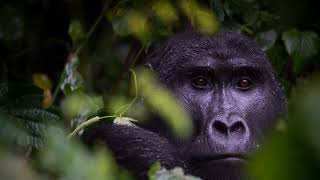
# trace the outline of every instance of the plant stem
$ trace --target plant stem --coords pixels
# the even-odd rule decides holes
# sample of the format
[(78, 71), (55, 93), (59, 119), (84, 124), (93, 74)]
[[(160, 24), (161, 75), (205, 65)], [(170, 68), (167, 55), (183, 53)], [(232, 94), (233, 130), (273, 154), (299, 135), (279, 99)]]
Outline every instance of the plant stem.
[(77, 127), (73, 132), (68, 135), (69, 140), (70, 139), (83, 129), (94, 123), (98, 122), (101, 119), (111, 118), (112, 117), (117, 117), (113, 115), (111, 116), (106, 116), (102, 117), (96, 116), (84, 122)]

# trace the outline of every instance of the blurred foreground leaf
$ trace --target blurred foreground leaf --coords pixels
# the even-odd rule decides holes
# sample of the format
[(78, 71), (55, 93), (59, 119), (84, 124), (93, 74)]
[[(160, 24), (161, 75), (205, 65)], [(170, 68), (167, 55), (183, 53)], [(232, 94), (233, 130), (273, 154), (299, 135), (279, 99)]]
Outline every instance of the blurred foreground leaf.
[(219, 26), (219, 22), (213, 12), (206, 8), (202, 7), (200, 7), (196, 1), (192, 0), (188, 1), (180, 1), (180, 4), (181, 10), (190, 20), (193, 26), (197, 28), (202, 33), (210, 35), (214, 34), (218, 30)]
[(267, 142), (261, 151), (257, 153), (256, 157), (251, 165), (249, 169), (253, 176), (253, 179), (268, 180), (280, 179), (285, 180), (316, 179), (318, 178), (318, 173), (320, 169), (320, 133), (319, 129), (320, 125), (320, 113), (318, 107), (320, 107), (320, 86), (319, 84), (320, 80), (319, 76), (308, 83), (304, 83), (298, 88), (296, 97), (290, 102), (288, 124), (288, 130), (281, 133), (275, 133)]
[(161, 167), (159, 162), (155, 162), (151, 167), (148, 173), (148, 176), (150, 180), (201, 180), (200, 178), (188, 175), (185, 175), (183, 169), (179, 167), (173, 168), (175, 169), (168, 170), (165, 168)]
[(146, 103), (150, 105), (152, 109), (153, 109), (161, 115), (165, 121), (177, 136), (184, 138), (189, 137), (192, 133), (192, 122), (187, 114), (182, 107), (182, 106), (171, 93), (159, 84), (158, 84), (153, 75), (150, 71), (141, 70), (137, 73), (138, 81), (138, 89), (139, 93), (144, 99)]
[(6, 180), (32, 180), (45, 179), (38, 176), (37, 176), (35, 172), (31, 169), (29, 165), (27, 164), (26, 159), (21, 158), (9, 153), (0, 152), (0, 175), (1, 179)]
[(107, 13), (107, 18), (112, 22), (112, 26), (115, 33), (116, 34), (120, 36), (125, 36), (132, 35), (139, 39), (142, 43), (142, 44), (146, 44), (149, 39), (150, 39), (151, 31), (151, 27), (149, 23), (149, 21), (147, 17), (143, 12), (134, 10), (132, 9), (120, 9), (115, 12), (111, 12)]
[(165, 0), (160, 0), (158, 1), (154, 1), (152, 8), (155, 13), (162, 22), (166, 24), (171, 24), (176, 21), (178, 20), (177, 14), (176, 10), (170, 2), (171, 1)]
[(44, 149), (41, 153), (39, 159), (44, 169), (52, 174), (62, 179), (68, 180), (66, 179), (75, 180), (73, 179), (82, 180), (92, 179), (95, 180), (110, 180), (117, 179), (125, 177), (124, 179), (130, 179), (126, 173), (121, 173), (113, 160), (111, 155), (107, 151), (102, 148), (98, 148), (95, 154), (88, 153), (85, 148), (75, 141), (70, 141), (61, 129), (52, 128), (48, 131), (46, 145)]
[[(4, 89), (6, 89), (0, 98), (0, 122), (2, 125), (0, 128), (0, 140), (9, 144), (14, 145), (18, 145), (21, 150), (24, 150), (29, 147), (33, 147), (38, 148), (42, 147), (43, 141), (42, 137), (46, 130), (48, 126), (54, 125), (60, 122), (60, 117), (53, 113), (47, 110), (41, 108), (42, 99), (42, 95), (41, 90), (33, 86), (26, 85), (20, 84), (10, 84)], [(23, 87), (24, 91), (20, 91)]]

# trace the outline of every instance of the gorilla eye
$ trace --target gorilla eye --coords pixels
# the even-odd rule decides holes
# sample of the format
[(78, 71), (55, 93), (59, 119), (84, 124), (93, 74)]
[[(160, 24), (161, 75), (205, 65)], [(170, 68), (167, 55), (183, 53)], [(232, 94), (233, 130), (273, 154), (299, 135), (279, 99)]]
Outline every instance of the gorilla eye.
[(209, 83), (206, 78), (200, 77), (196, 77), (198, 78), (194, 78), (192, 81), (193, 88), (194, 87), (200, 89), (208, 88), (209, 87)]
[(247, 78), (244, 78), (240, 79), (240, 80), (236, 85), (238, 86), (236, 87), (242, 90), (246, 90), (249, 89), (252, 85), (253, 84), (251, 80)]

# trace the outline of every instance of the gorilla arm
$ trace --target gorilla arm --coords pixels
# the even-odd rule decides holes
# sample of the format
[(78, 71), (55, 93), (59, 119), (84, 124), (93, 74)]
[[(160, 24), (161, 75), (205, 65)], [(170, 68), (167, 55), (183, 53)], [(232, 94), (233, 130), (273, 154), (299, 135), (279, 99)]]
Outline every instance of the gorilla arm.
[(145, 129), (135, 126), (103, 124), (84, 134), (83, 140), (88, 147), (92, 147), (96, 143), (101, 143), (107, 146), (108, 149), (111, 149), (114, 156), (117, 162), (122, 165), (135, 175), (135, 177), (142, 178), (146, 178), (147, 172), (152, 164), (159, 160), (161, 163), (161, 165), (167, 168), (172, 168), (176, 166), (183, 166), (182, 162), (179, 160), (178, 155), (177, 149), (165, 138)]

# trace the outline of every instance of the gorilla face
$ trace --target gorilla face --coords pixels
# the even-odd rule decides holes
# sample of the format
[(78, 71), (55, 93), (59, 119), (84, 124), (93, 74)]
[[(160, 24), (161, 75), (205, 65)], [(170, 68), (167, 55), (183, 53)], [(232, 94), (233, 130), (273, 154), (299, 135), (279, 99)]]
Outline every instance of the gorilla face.
[(193, 32), (186, 32), (169, 40), (163, 48), (152, 56), (150, 62), (151, 66), (158, 74), (162, 82), (173, 92), (183, 105), (194, 121), (195, 131), (193, 138), (189, 142), (179, 143), (177, 147), (185, 159), (188, 171), (205, 178), (213, 177), (217, 179), (229, 177), (233, 179), (237, 178), (248, 157), (248, 153), (259, 147), (261, 139), (274, 124), (277, 117), (285, 108), (285, 98), (274, 76), (272, 68), (261, 49), (253, 42), (235, 33), (220, 33), (212, 37), (202, 36)]
[(162, 127), (164, 121), (153, 119), (151, 123), (142, 127), (127, 127), (116, 125), (103, 125), (84, 134), (84, 140), (90, 147), (96, 139), (104, 142), (113, 153), (118, 163), (128, 169), (139, 178), (146, 178), (146, 173), (151, 165), (158, 159), (166, 167), (183, 166), (188, 173), (207, 179), (240, 179), (245, 178), (242, 169), (247, 162), (249, 153), (260, 147), (260, 142), (274, 125), (278, 116), (286, 110), (286, 99), (274, 76), (273, 68), (266, 59), (265, 55), (256, 43), (236, 33), (222, 32), (217, 34), (212, 37), (204, 36), (194, 32), (187, 32), (177, 35), (170, 39), (160, 48), (153, 52), (148, 59), (149, 65), (157, 74), (161, 82), (173, 92), (192, 118), (195, 130), (192, 138), (188, 140), (180, 140), (171, 135), (167, 127)]

